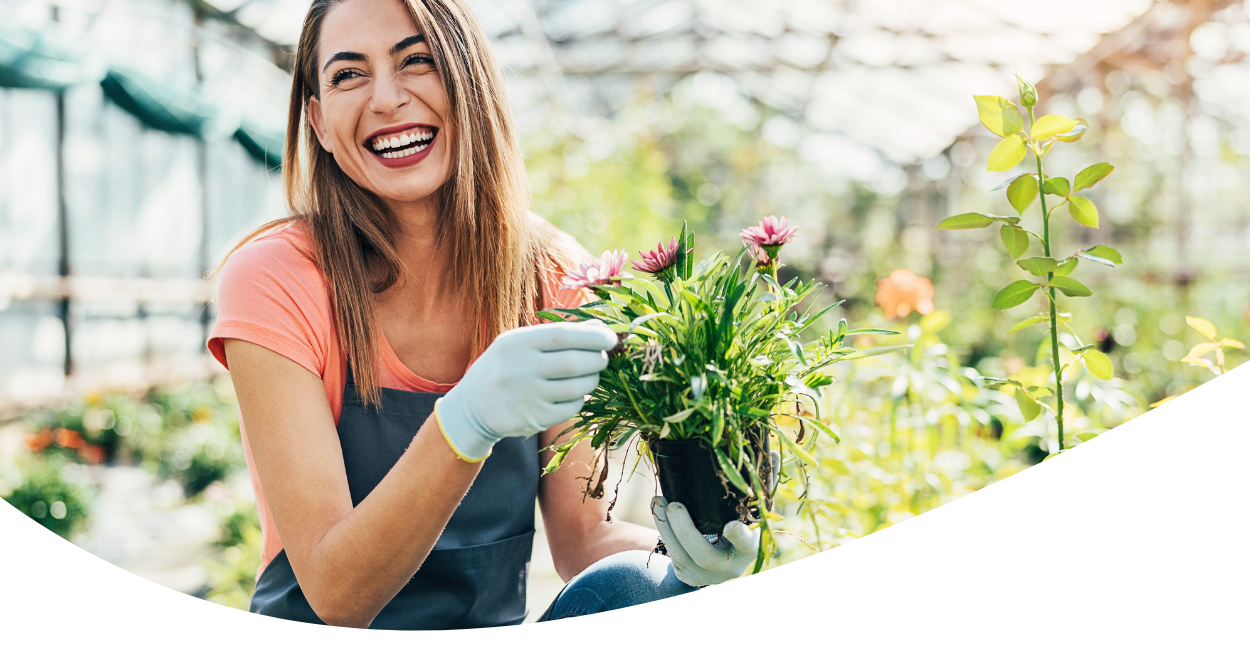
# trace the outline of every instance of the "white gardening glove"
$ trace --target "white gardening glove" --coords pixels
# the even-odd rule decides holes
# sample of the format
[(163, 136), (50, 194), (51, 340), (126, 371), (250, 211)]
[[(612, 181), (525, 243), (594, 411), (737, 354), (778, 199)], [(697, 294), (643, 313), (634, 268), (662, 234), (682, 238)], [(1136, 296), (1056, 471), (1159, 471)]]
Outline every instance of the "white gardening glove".
[(435, 403), (435, 417), (448, 443), (459, 458), (467, 462), (480, 462), (489, 454), (495, 443), (504, 438), (528, 436), (572, 418), (580, 412), (586, 395), (594, 390), (608, 361), (606, 352), (618, 344), (617, 335), (597, 320), (578, 323), (553, 323), (517, 328), (500, 334), (469, 368), (456, 386)]
[[(653, 518), (670, 558), (676, 577), (689, 586), (698, 587), (716, 584), (739, 577), (756, 561), (760, 540), (760, 532), (737, 520), (727, 523), (723, 529), (723, 536), (705, 535), (698, 530), (684, 505), (680, 503), (668, 503), (662, 496), (653, 498), (652, 509)], [(769, 483), (771, 492), (776, 487), (781, 461), (779, 451), (770, 451), (771, 469)], [(715, 544), (712, 539), (719, 539)]]

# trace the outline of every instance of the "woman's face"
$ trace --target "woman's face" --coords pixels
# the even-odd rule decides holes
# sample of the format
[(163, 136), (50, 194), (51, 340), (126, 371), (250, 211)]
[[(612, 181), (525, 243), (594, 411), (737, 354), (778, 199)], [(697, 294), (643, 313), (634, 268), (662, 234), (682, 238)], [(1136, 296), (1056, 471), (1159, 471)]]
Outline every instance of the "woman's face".
[(323, 22), (318, 52), (320, 98), (309, 99), (309, 116), (319, 141), (353, 181), (387, 201), (410, 202), (426, 199), (448, 179), (450, 166), (449, 129), (445, 129), (450, 103), (427, 44), (400, 0), (349, 0), (330, 10)]

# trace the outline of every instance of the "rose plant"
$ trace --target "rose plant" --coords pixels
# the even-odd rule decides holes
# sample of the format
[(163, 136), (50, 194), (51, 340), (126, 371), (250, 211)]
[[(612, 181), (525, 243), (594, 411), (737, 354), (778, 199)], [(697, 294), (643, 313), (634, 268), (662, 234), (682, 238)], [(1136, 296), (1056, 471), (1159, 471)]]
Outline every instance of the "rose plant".
[[(936, 228), (959, 230), (1000, 225), (1000, 237), (1012, 261), (1035, 280), (1017, 280), (1005, 286), (993, 299), (992, 308), (1004, 310), (1024, 304), (1040, 290), (1047, 309), (1016, 324), (1007, 331), (1007, 335), (1043, 323), (1048, 329), (1054, 389), (1007, 379), (986, 379), (999, 386), (1011, 386), (1025, 422), (1035, 419), (1046, 409), (1055, 415), (1058, 448), (1053, 455), (1065, 451), (1063, 372), (1066, 366), (1060, 356), (1061, 344), (1093, 375), (1107, 382), (1114, 374), (1111, 360), (1092, 343), (1085, 344), (1070, 325), (1070, 315), (1058, 311), (1058, 294), (1074, 298), (1092, 296), (1092, 291), (1073, 276), (1081, 259), (1113, 267), (1123, 263), (1120, 253), (1108, 246), (1098, 244), (1062, 258), (1052, 251), (1052, 216), (1063, 205), (1070, 216), (1080, 226), (1098, 229), (1100, 216), (1092, 200), (1075, 193), (1092, 187), (1115, 170), (1111, 163), (1101, 162), (1082, 169), (1071, 179), (1045, 174), (1044, 159), (1056, 143), (1078, 142), (1088, 130), (1087, 120), (1057, 115), (1033, 116), (1038, 99), (1037, 90), (1030, 82), (1018, 77), (1018, 95), (1028, 117), (1028, 125), (1017, 105), (1000, 96), (973, 96), (983, 125), (1002, 139), (988, 155), (987, 171), (1004, 172), (1014, 169), (1032, 152), (1033, 169), (1009, 178), (995, 190), (1003, 189), (1017, 216), (999, 216), (982, 213), (964, 213), (943, 220)], [(1040, 207), (1040, 233), (1024, 228), (1021, 218), (1036, 199)], [(1077, 345), (1068, 348), (1059, 336), (1061, 328), (1068, 331)], [(1042, 248), (1041, 256), (1025, 257), (1035, 240)], [(1095, 435), (1085, 432), (1077, 437), (1083, 441)], [(1054, 197), (1048, 207), (1047, 196)]]
[[(836, 362), (905, 348), (893, 346), (858, 351), (844, 343), (850, 335), (895, 333), (878, 329), (848, 330), (845, 320), (819, 338), (804, 342), (799, 338), (839, 301), (812, 313), (821, 284), (792, 280), (784, 284), (778, 281), (779, 251), (798, 231), (783, 218), (768, 217), (739, 233), (744, 245), (735, 258), (717, 254), (695, 265), (693, 257), (694, 235), (686, 232), (635, 260), (632, 270), (649, 275), (653, 280), (638, 278), (624, 269), (628, 257), (624, 251), (610, 251), (564, 278), (565, 287), (590, 290), (598, 299), (579, 308), (542, 311), (539, 316), (552, 321), (599, 320), (617, 332), (621, 341), (580, 414), (551, 448), (555, 453), (545, 472), (558, 470), (573, 447), (586, 440), (596, 449), (595, 465), (587, 479), (586, 496), (601, 498), (608, 475), (608, 452), (635, 444), (638, 456), (656, 467), (663, 487), (666, 463), (659, 449), (682, 441), (704, 448), (712, 486), (696, 488), (719, 493), (738, 501), (737, 519), (760, 526), (763, 540), (754, 570), (758, 571), (777, 544), (769, 523), (781, 517), (769, 511), (772, 488), (771, 441), (787, 454), (781, 463), (797, 462), (797, 469), (817, 463), (811, 452), (819, 434), (838, 440), (838, 435), (820, 416), (816, 398), (832, 381), (828, 368)], [(792, 430), (779, 427), (779, 416), (798, 425)], [(701, 505), (688, 505), (698, 524)], [(718, 534), (723, 521), (708, 527), (707, 534)]]

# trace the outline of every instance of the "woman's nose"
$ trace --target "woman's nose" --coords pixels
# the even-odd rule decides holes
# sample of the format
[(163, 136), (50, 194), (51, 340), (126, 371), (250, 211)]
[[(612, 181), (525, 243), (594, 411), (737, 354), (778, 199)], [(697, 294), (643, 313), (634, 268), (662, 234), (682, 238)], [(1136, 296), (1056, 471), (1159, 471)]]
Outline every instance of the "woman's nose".
[(398, 84), (394, 74), (382, 74), (376, 76), (370, 103), (370, 110), (382, 114), (392, 113), (408, 103), (408, 95), (404, 88)]

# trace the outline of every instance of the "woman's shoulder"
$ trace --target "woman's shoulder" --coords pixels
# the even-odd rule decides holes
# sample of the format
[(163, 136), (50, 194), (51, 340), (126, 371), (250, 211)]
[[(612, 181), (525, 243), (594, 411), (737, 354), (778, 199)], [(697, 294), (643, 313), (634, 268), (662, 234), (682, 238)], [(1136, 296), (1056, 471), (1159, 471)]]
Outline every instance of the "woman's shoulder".
[(317, 277), (322, 276), (316, 263), (314, 242), (306, 224), (300, 219), (291, 219), (269, 229), (245, 243), (230, 254), (222, 268), (223, 275), (265, 273), (279, 270)]
[(210, 337), (209, 349), (225, 364), (224, 357), (213, 346), (226, 338), (242, 339), (264, 346), (298, 362), (316, 374), (323, 370), (328, 348), (333, 342), (333, 316), (328, 284), (315, 261), (313, 243), (305, 225), (294, 220), (278, 225), (253, 238), (229, 255), (222, 268), (216, 292), (217, 320)]

